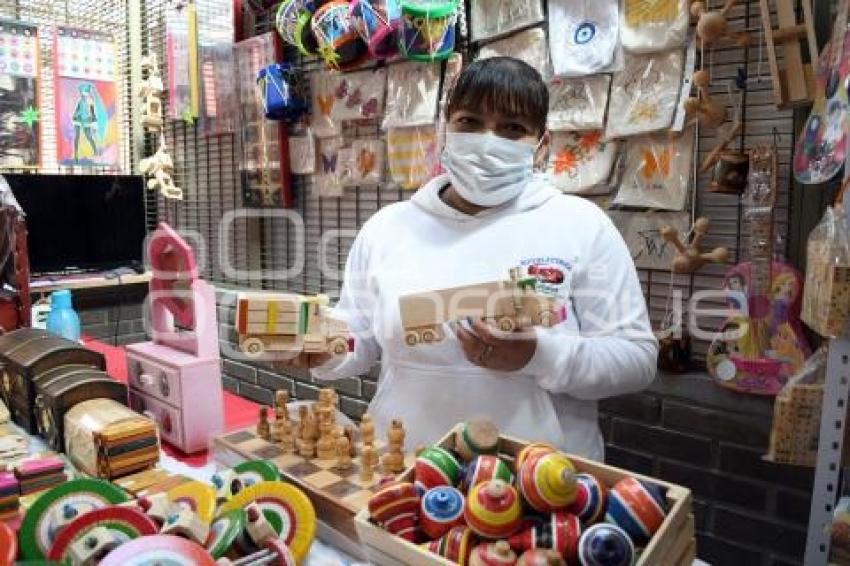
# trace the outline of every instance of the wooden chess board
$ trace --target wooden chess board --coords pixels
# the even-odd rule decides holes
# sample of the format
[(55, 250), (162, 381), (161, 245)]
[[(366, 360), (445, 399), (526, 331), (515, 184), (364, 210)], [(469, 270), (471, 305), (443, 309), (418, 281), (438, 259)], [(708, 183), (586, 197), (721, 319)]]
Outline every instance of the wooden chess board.
[[(378, 466), (375, 470), (371, 481), (365, 482), (360, 479), (361, 464), (360, 459), (361, 443), (357, 443), (357, 456), (352, 459), (352, 467), (344, 472), (335, 469), (336, 460), (307, 459), (292, 453), (285, 454), (279, 445), (262, 439), (256, 433), (255, 427), (214, 437), (213, 443), (216, 462), (231, 467), (245, 460), (265, 459), (276, 464), (284, 480), (302, 488), (313, 503), (319, 518), (353, 540), (357, 540), (353, 522), (353, 516), (366, 507), (369, 499), (377, 489), (380, 478), (385, 475)], [(386, 443), (376, 438), (375, 446), (380, 458), (386, 451)], [(413, 452), (408, 450), (405, 454), (405, 468), (412, 466), (415, 459)]]

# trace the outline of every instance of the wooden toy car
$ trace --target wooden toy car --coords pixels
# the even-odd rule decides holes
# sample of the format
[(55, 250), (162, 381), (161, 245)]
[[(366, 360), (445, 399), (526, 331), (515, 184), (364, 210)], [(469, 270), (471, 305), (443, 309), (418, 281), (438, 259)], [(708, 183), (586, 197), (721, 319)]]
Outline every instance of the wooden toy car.
[[(444, 335), (441, 327), (443, 323), (468, 317), (481, 318), (503, 331), (509, 332), (516, 329), (534, 326), (551, 327), (563, 319), (563, 309), (558, 306), (555, 298), (536, 293), (536, 277), (524, 277), (520, 268), (511, 268), (509, 280), (490, 282), (406, 295), (399, 298), (402, 323), (405, 333), (405, 343), (411, 347), (419, 343), (430, 343), (442, 340)], [(552, 278), (550, 273), (540, 273), (544, 279)]]
[(280, 352), (329, 353), (335, 355), (341, 355), (353, 350), (353, 339), (350, 335), (347, 324), (328, 315), (328, 298), (325, 294), (311, 297), (288, 293), (241, 293), (237, 299), (237, 330), (240, 350), (249, 356), (258, 357), (267, 351)]

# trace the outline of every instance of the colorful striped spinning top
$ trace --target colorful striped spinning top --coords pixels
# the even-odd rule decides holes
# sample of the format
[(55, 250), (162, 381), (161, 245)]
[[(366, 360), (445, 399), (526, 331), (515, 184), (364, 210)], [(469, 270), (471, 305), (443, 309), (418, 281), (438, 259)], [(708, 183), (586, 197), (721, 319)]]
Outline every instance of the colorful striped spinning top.
[(440, 486), (429, 489), (421, 499), (420, 516), (421, 527), (428, 539), (436, 539), (444, 535), (453, 527), (464, 523), (464, 495), (457, 489), (450, 486)]
[(522, 449), (521, 449), (516, 458), (515, 465), (515, 470), (520, 470), (528, 456), (539, 451), (545, 453), (555, 452), (558, 450), (551, 445), (546, 443), (541, 443), (532, 443), (527, 445)]
[(537, 525), (529, 526), (508, 539), (509, 544), (516, 552), (522, 552), (531, 549), (552, 549), (572, 563), (576, 561), (578, 542), (581, 535), (581, 525), (579, 519), (574, 515), (563, 512), (556, 512), (551, 514), (548, 522)]
[(456, 563), (460, 566), (468, 566), (471, 552), (476, 543), (476, 539), (473, 532), (466, 525), (452, 527), (444, 536), (439, 539), (420, 545), (431, 552)]
[(529, 453), (524, 460), (518, 473), (518, 483), (522, 494), (528, 504), (538, 512), (547, 513), (558, 510), (563, 510), (575, 501), (577, 492), (576, 471), (571, 461), (564, 455), (558, 452), (548, 452), (539, 449)]
[(557, 551), (550, 549), (531, 549), (524, 552), (517, 561), (516, 566), (567, 566), (567, 563), (564, 559)]
[(494, 455), (481, 455), (474, 458), (467, 466), (464, 481), (464, 487), (467, 494), (471, 488), (479, 484), (492, 479), (500, 479), (509, 484), (513, 484), (514, 480), (514, 475), (505, 461)]
[(515, 566), (517, 557), (506, 541), (497, 541), (499, 542), (481, 544), (474, 549), (470, 558), (470, 566)]
[(414, 485), (408, 482), (399, 482), (385, 486), (373, 495), (368, 502), (368, 508), (372, 519), (388, 531), (411, 542), (415, 541), (418, 522), (418, 516), (420, 500)]
[(641, 481), (631, 477), (627, 477), (618, 482), (610, 489), (605, 520), (619, 526), (639, 545), (645, 544), (660, 527), (666, 515), (666, 490), (659, 486)]
[(456, 457), (450, 451), (438, 446), (428, 447), (418, 455), (415, 461), (414, 468), (415, 485), (423, 492), (437, 486), (457, 486), (461, 477), (462, 468)]
[(513, 534), (522, 524), (522, 510), (519, 496), (515, 488), (501, 480), (494, 479), (474, 487), (467, 498), (464, 516), (468, 525), (479, 535), (485, 538), (494, 539), (506, 538)]
[(584, 532), (579, 543), (579, 559), (581, 566), (631, 566), (635, 558), (635, 551), (633, 543), (625, 531), (615, 525), (604, 523), (600, 523), (592, 526)]
[(498, 449), (499, 430), (492, 421), (484, 420), (473, 420), (465, 423), (458, 428), (455, 434), (455, 449), (465, 461), (469, 461), (477, 455), (484, 454), (495, 454)]
[(608, 488), (600, 480), (591, 474), (581, 473), (576, 476), (577, 484), (577, 489), (575, 501), (566, 510), (578, 516), (584, 525), (588, 526), (597, 522), (603, 517), (606, 509)]

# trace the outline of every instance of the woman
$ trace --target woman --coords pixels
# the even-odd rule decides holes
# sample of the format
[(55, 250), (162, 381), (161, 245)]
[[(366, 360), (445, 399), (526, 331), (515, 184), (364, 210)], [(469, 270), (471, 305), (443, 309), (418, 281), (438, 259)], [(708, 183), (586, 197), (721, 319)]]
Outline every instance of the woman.
[[(333, 379), (365, 373), (379, 360), (382, 368), (377, 390), (369, 409), (380, 431), (396, 416), (406, 424), (408, 447), (437, 441), (454, 423), (472, 418), (492, 418), (503, 432), (522, 438), (549, 442), (571, 452), (600, 460), (603, 456), (603, 444), (597, 422), (597, 399), (644, 389), (654, 378), (658, 345), (651, 331), (641, 288), (627, 247), (609, 218), (591, 202), (559, 193), (533, 172), (544, 167), (549, 144), (546, 124), (548, 89), (537, 71), (516, 59), (500, 57), (473, 62), (460, 74), (447, 104), (447, 135), (442, 161), (446, 173), (427, 182), (410, 200), (382, 208), (360, 230), (349, 255), (342, 292), (334, 314), (346, 320), (357, 337), (355, 351), (344, 358), (315, 357), (300, 361), (314, 367), (313, 375), (320, 379)], [(475, 319), (445, 326), (445, 339), (435, 344), (406, 346), (400, 321), (399, 297), (405, 294), (505, 279), (512, 266), (522, 266), (525, 272), (538, 279), (538, 291), (553, 294), (566, 305), (567, 318), (552, 328), (502, 333)]]

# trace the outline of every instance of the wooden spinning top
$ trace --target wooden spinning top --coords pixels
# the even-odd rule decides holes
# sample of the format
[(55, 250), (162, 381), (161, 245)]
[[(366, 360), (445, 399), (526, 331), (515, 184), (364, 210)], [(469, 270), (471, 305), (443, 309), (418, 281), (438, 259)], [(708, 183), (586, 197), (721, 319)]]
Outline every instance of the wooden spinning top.
[(556, 512), (551, 514), (548, 522), (531, 525), (509, 538), (508, 542), (515, 551), (521, 552), (533, 549), (551, 549), (572, 563), (576, 562), (578, 544), (581, 534), (581, 525), (579, 519), (574, 515), (562, 512)]
[(536, 511), (546, 513), (563, 509), (572, 504), (576, 497), (577, 488), (576, 471), (571, 461), (564, 455), (558, 452), (546, 452), (542, 450), (536, 450), (525, 459), (518, 474), (520, 489), (525, 500)]
[(470, 555), (476, 542), (473, 532), (466, 526), (455, 526), (450, 529), (448, 533), (436, 540), (421, 545), (426, 548), (431, 552), (437, 555), (457, 563), (461, 566), (469, 565)]
[(461, 474), (461, 465), (453, 454), (447, 450), (438, 446), (432, 446), (422, 451), (416, 458), (414, 468), (415, 486), (423, 492), (438, 486), (454, 486), (458, 484)]
[(677, 251), (671, 265), (671, 272), (679, 274), (688, 274), (696, 272), (707, 263), (725, 263), (728, 259), (728, 250), (723, 247), (718, 247), (709, 252), (703, 252), (701, 248), (702, 238), (707, 234), (710, 223), (706, 217), (700, 217), (694, 223), (692, 231), (693, 235), (687, 246), (681, 241), (678, 231), (674, 228), (669, 226), (664, 226), (661, 231), (662, 238), (673, 245)]
[(513, 484), (514, 476), (507, 464), (496, 455), (485, 454), (478, 456), (471, 461), (466, 470), (463, 484), (467, 494), (472, 487), (493, 479), (499, 479), (509, 484)]
[(470, 566), (515, 566), (517, 559), (516, 555), (506, 541), (499, 541), (494, 543), (482, 544), (478, 546), (474, 549), (470, 558)]
[(420, 500), (414, 485), (408, 482), (399, 482), (387, 485), (374, 494), (368, 501), (368, 508), (372, 519), (386, 530), (409, 541), (414, 543), (418, 522), (418, 516)]
[(567, 508), (567, 511), (576, 515), (586, 527), (595, 523), (603, 517), (606, 509), (608, 489), (600, 480), (591, 474), (581, 473), (576, 476), (577, 484), (577, 489), (575, 501)]
[(515, 466), (517, 471), (521, 469), (526, 459), (532, 454), (539, 451), (546, 453), (555, 452), (556, 448), (549, 444), (545, 443), (532, 443), (525, 446), (519, 453), (516, 458)]
[(666, 515), (666, 490), (659, 486), (641, 481), (631, 477), (627, 477), (617, 482), (611, 489), (605, 518), (607, 522), (617, 525), (623, 529), (637, 545), (645, 544), (660, 527)]
[(493, 454), (497, 453), (499, 432), (497, 427), (493, 422), (486, 420), (473, 420), (465, 423), (458, 428), (455, 434), (455, 449), (464, 461), (469, 461), (478, 454)]
[(496, 539), (509, 537), (521, 526), (522, 518), (522, 510), (519, 496), (514, 487), (497, 478), (478, 485), (471, 489), (467, 498), (464, 516), (468, 525), (479, 535), (485, 538)]
[(634, 563), (635, 551), (633, 542), (623, 530), (615, 525), (603, 523), (592, 526), (584, 532), (579, 542), (579, 559), (582, 566), (630, 566)]
[(525, 551), (519, 558), (515, 566), (567, 566), (567, 562), (556, 551), (549, 549), (532, 549)]
[(421, 499), (420, 516), (420, 522), (422, 530), (431, 540), (442, 536), (455, 526), (462, 525), (464, 521), (464, 498), (462, 493), (454, 487), (448, 486), (440, 486), (428, 490)]

